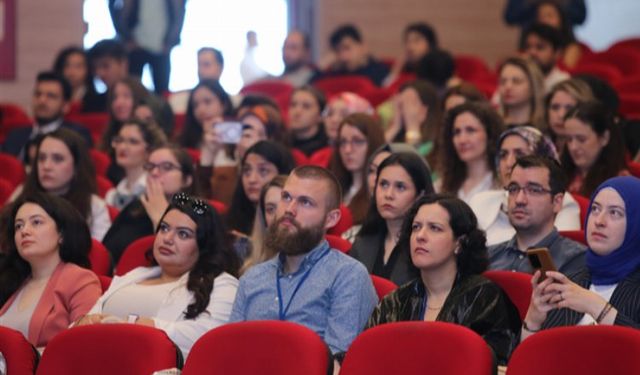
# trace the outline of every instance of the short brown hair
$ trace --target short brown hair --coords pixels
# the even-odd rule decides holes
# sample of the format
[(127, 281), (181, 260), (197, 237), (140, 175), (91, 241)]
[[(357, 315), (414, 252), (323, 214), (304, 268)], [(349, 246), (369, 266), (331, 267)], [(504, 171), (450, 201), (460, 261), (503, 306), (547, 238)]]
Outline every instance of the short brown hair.
[(335, 175), (330, 171), (322, 167), (311, 165), (306, 165), (295, 168), (290, 174), (300, 178), (322, 180), (326, 181), (328, 187), (326, 208), (329, 210), (338, 209), (342, 200), (342, 189)]

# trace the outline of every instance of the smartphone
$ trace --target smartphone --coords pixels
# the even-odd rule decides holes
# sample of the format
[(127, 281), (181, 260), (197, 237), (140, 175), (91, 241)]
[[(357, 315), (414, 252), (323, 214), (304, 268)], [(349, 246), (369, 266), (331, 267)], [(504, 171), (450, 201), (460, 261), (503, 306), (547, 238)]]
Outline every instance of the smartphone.
[(240, 141), (242, 133), (243, 127), (243, 123), (237, 122), (228, 121), (226, 122), (219, 123), (214, 126), (215, 131), (220, 137), (220, 141), (225, 144), (236, 144)]
[(548, 248), (534, 248), (527, 250), (527, 256), (530, 263), (533, 269), (541, 271), (541, 276), (538, 282), (541, 282), (546, 279), (545, 271), (555, 271), (557, 270), (554, 264), (551, 256), (549, 252)]

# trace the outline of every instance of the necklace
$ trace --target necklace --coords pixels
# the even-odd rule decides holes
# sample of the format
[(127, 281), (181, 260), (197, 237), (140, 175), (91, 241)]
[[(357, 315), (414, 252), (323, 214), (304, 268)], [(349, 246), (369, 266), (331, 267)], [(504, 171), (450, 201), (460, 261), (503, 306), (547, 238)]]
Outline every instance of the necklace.
[(443, 305), (436, 307), (431, 307), (427, 305), (427, 309), (430, 310), (440, 310), (443, 306)]

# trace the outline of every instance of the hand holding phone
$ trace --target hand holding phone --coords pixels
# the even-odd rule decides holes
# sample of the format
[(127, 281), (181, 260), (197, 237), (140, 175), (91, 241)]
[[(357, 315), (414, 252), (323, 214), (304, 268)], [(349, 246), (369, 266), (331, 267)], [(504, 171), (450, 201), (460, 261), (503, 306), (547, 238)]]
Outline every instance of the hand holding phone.
[(540, 282), (544, 281), (546, 277), (546, 271), (557, 271), (550, 254), (548, 248), (533, 248), (526, 251), (529, 262), (534, 270), (541, 270), (541, 275), (539, 281)]
[(228, 121), (220, 123), (214, 125), (214, 130), (219, 137), (221, 143), (228, 144), (237, 144), (240, 140), (242, 135), (243, 123), (237, 122)]

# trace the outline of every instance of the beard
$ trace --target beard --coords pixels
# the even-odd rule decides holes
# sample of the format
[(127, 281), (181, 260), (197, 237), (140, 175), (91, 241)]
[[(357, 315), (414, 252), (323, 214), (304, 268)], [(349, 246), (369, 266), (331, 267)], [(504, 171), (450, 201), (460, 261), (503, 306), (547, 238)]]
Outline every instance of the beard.
[[(320, 243), (325, 233), (324, 223), (309, 227), (304, 228), (292, 218), (288, 216), (283, 216), (275, 221), (267, 230), (264, 242), (265, 247), (275, 253), (282, 253), (289, 256), (305, 254), (309, 252)], [(295, 232), (290, 232), (288, 228), (279, 226), (285, 220), (289, 220), (295, 229)]]

